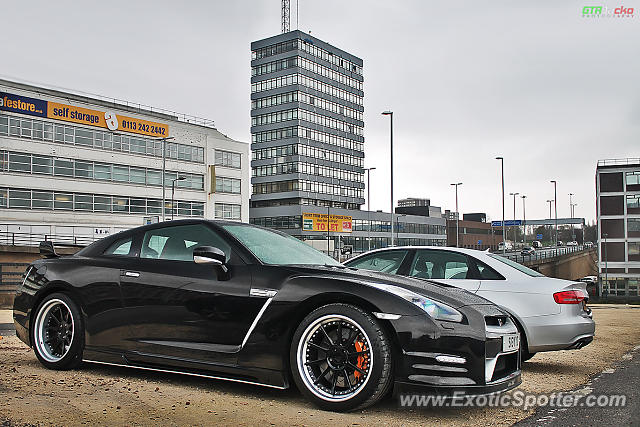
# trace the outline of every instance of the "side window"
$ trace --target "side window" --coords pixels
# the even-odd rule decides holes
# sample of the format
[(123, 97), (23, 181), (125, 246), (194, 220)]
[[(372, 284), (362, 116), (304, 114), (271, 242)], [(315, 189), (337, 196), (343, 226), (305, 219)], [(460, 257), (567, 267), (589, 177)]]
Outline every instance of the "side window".
[(477, 267), (480, 274), (480, 278), (484, 280), (504, 280), (506, 279), (492, 268), (478, 260), (474, 259)]
[(418, 250), (410, 270), (409, 275), (413, 277), (431, 279), (466, 279), (469, 272), (468, 258), (463, 254), (447, 251), (425, 250)]
[(103, 252), (104, 255), (109, 255), (128, 256), (130, 253), (132, 244), (133, 236), (122, 239), (116, 241)]
[(404, 250), (394, 250), (392, 251), (387, 251), (375, 253), (364, 257), (354, 262), (349, 264), (349, 267), (359, 268), (362, 269), (382, 272), (391, 274), (395, 274), (400, 267), (408, 251)]
[(219, 248), (225, 253), (228, 261), (231, 251), (229, 246), (223, 239), (207, 226), (200, 224), (167, 227), (149, 230), (144, 235), (140, 257), (144, 258), (189, 261), (193, 261), (193, 250), (200, 246), (211, 246)]

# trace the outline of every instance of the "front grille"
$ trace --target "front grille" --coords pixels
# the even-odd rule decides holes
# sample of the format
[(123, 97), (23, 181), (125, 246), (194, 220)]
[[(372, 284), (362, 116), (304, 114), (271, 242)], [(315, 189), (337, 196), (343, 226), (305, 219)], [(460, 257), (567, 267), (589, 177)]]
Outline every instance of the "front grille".
[(495, 315), (493, 316), (485, 316), (485, 322), (487, 326), (490, 326), (501, 327), (506, 324), (507, 324), (508, 320), (508, 316), (506, 315)]
[(519, 370), (519, 351), (507, 353), (503, 353), (503, 341), (504, 337), (510, 334), (518, 333), (517, 328), (507, 314), (498, 314), (485, 316), (486, 331), (485, 352), (485, 382), (490, 383), (505, 378)]

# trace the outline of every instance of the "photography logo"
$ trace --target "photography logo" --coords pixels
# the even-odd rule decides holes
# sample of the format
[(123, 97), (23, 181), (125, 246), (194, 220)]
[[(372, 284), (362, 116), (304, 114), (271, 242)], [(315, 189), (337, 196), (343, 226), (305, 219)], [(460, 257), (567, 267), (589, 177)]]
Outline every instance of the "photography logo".
[(610, 8), (606, 6), (582, 6), (582, 16), (586, 18), (631, 18), (635, 17), (635, 9), (632, 7), (619, 6), (614, 8)]

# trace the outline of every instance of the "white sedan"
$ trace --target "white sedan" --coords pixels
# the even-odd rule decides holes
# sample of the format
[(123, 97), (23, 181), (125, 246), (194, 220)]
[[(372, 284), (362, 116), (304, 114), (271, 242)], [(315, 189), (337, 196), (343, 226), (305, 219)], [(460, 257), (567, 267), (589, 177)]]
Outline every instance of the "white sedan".
[(537, 352), (573, 349), (578, 349), (590, 343), (593, 339), (596, 327), (589, 309), (586, 304), (588, 297), (585, 283), (546, 277), (540, 273), (499, 255), (470, 249), (434, 247), (393, 247), (371, 251), (353, 258), (344, 264), (349, 267), (422, 278), (465, 289), (478, 294), (500, 306), (512, 316), (520, 331), (522, 339), (522, 359), (527, 360)]

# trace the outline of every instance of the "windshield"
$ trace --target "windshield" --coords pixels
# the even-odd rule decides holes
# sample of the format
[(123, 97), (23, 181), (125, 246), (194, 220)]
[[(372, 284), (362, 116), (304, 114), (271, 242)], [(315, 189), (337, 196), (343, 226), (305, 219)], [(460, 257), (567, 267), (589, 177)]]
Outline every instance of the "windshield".
[(333, 265), (340, 266), (341, 264), (328, 256), (297, 239), (293, 237), (271, 231), (266, 229), (240, 224), (229, 224), (221, 226), (239, 241), (263, 263), (271, 265)]
[(489, 256), (520, 271), (521, 272), (528, 275), (532, 277), (547, 277), (542, 274), (525, 266), (507, 258), (497, 255), (493, 254), (489, 254)]

